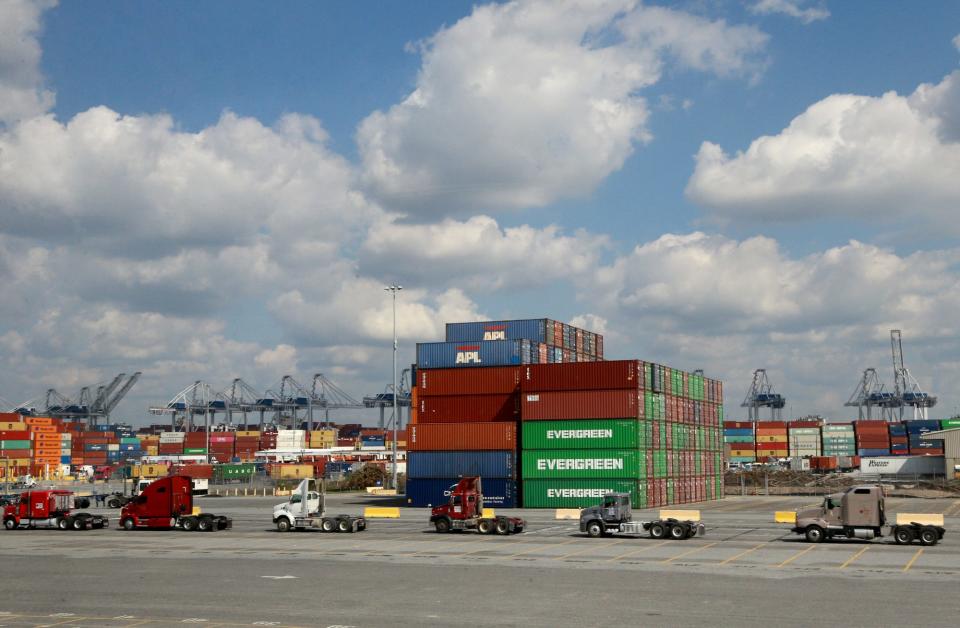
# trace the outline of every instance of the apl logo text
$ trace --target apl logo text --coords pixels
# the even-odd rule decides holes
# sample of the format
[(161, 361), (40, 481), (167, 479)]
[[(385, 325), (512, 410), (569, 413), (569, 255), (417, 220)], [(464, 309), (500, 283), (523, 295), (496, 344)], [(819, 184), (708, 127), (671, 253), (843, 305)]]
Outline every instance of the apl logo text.
[(479, 353), (480, 346), (462, 346), (457, 348), (456, 364), (481, 364)]
[(506, 325), (494, 325), (492, 326), (485, 326), (484, 331), (483, 340), (487, 341), (492, 340), (506, 340)]

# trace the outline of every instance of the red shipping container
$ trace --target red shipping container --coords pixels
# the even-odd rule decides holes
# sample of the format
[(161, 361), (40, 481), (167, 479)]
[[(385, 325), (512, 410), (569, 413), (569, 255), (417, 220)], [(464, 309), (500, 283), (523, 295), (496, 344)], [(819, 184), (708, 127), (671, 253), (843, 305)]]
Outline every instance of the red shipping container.
[(780, 421), (761, 421), (756, 423), (756, 429), (774, 429), (781, 430), (785, 432), (787, 427), (786, 422)]
[(617, 361), (526, 365), (521, 367), (520, 380), (520, 391), (525, 392), (586, 390), (639, 389), (643, 388), (643, 362), (636, 360), (621, 360)]
[(501, 394), (513, 393), (518, 390), (521, 366), (499, 367), (417, 369), (417, 392), (419, 397), (426, 396), (460, 395)]
[(13, 440), (31, 440), (31, 431), (0, 431), (0, 441)]
[(476, 422), (515, 421), (521, 417), (517, 394), (489, 394), (487, 395), (472, 395), (419, 397), (418, 423), (453, 423)]
[(598, 390), (596, 391), (560, 391), (533, 393), (525, 393), (521, 395), (521, 416), (523, 420), (601, 419), (643, 418), (643, 404), (638, 390)]
[(407, 445), (407, 451), (471, 451), (494, 450), (515, 450), (517, 445), (516, 430), (516, 422), (475, 422), (473, 423), (427, 423), (408, 426), (409, 434)]
[(185, 475), (197, 479), (212, 479), (213, 475), (213, 465), (207, 464), (188, 464), (184, 465), (171, 465), (169, 475)]

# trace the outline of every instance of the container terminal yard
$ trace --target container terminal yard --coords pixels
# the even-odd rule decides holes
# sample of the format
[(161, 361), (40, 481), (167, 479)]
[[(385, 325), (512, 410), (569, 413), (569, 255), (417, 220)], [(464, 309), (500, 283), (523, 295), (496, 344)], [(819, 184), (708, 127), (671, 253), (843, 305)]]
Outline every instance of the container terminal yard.
[[(41, 405), (21, 404), (0, 417), (5, 528), (0, 537), (5, 577), (0, 626), (154, 626), (187, 624), (296, 626), (559, 625), (564, 623), (652, 625), (730, 624), (801, 625), (843, 617), (846, 625), (945, 624), (959, 611), (953, 590), (960, 571), (960, 494), (953, 492), (960, 449), (960, 420), (928, 418), (936, 398), (917, 389), (902, 363), (895, 395), (871, 399), (867, 373), (857, 420), (781, 419), (784, 397), (774, 391), (765, 372), (758, 369), (745, 402), (748, 420), (730, 420), (723, 415), (723, 383), (700, 371), (686, 371), (643, 360), (606, 360), (602, 336), (549, 319), (448, 323), (444, 341), (420, 343), (405, 386), (357, 401), (320, 374), (306, 387), (288, 375), (264, 394), (237, 379), (222, 393), (199, 381), (150, 411), (167, 420), (141, 429), (115, 424), (109, 413), (140, 376), (121, 376), (72, 400), (53, 391)], [(394, 402), (410, 412), (394, 433), (393, 415), (374, 426), (336, 423), (338, 408), (392, 409)], [(604, 534), (585, 525), (586, 510), (615, 497), (622, 507)], [(779, 491), (741, 482), (745, 473), (793, 473), (793, 485)], [(685, 520), (704, 533), (682, 540), (648, 523)], [(856, 521), (848, 501), (873, 504), (874, 520)], [(472, 521), (461, 534), (436, 534)], [(883, 405), (879, 418), (870, 416), (877, 399)], [(509, 520), (512, 534), (492, 528)], [(903, 407), (914, 407), (915, 419), (902, 416)], [(394, 464), (401, 481), (391, 487)]]

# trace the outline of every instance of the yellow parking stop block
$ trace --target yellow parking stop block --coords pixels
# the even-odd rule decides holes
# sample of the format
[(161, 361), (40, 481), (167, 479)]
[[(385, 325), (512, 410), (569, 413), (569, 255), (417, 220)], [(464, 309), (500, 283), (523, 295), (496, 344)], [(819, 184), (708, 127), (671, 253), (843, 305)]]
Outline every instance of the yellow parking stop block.
[(364, 507), (364, 517), (369, 518), (400, 518), (400, 509), (397, 507)]
[(681, 510), (661, 509), (659, 512), (659, 519), (675, 519), (685, 521), (699, 521), (701, 517), (699, 510)]
[(774, 519), (775, 523), (790, 524), (795, 524), (797, 516), (795, 511), (776, 511)]
[(578, 520), (580, 515), (580, 510), (576, 509), (556, 509), (555, 519), (560, 520)]
[(896, 525), (907, 525), (914, 523), (923, 525), (940, 526), (944, 526), (944, 518), (943, 514), (924, 513), (898, 513), (896, 516)]

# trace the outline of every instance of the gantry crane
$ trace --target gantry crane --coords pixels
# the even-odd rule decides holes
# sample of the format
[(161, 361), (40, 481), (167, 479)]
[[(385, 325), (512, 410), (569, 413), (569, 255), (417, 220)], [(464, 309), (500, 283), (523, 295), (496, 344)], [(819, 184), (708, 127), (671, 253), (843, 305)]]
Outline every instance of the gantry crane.
[[(380, 412), (378, 426), (380, 430), (391, 428), (395, 417), (392, 417), (389, 423), (385, 423), (385, 408), (393, 408), (394, 404), (392, 384), (387, 384), (383, 393), (372, 396), (365, 396), (363, 400), (364, 407), (371, 408), (379, 408)], [(407, 381), (412, 369), (404, 369), (400, 375), (399, 390), (396, 401), (398, 412), (402, 414), (402, 408), (407, 408), (407, 424), (409, 424), (411, 400), (410, 386)], [(401, 422), (397, 424), (397, 429), (402, 429), (403, 422), (401, 417)]]
[(903, 406), (913, 406), (913, 420), (927, 420), (928, 409), (937, 405), (937, 397), (924, 392), (917, 381), (905, 366), (903, 356), (901, 330), (895, 329), (890, 331), (894, 374), (895, 394), (902, 402), (900, 406), (900, 419), (903, 420)]
[(750, 421), (759, 420), (760, 408), (766, 407), (771, 409), (771, 420), (781, 420), (783, 409), (786, 403), (786, 398), (775, 391), (767, 376), (765, 369), (756, 369), (753, 375), (753, 380), (741, 407), (748, 408), (748, 417)]
[[(109, 384), (100, 384), (82, 387), (74, 401), (51, 387), (42, 397), (30, 400), (18, 405), (14, 411), (27, 416), (35, 414), (68, 420), (86, 422), (88, 426), (94, 426), (100, 422), (109, 423), (111, 413), (142, 376), (139, 371), (128, 377), (125, 373), (118, 374)], [(95, 397), (93, 391), (95, 387), (96, 393)]]
[(888, 421), (895, 421), (894, 410), (903, 406), (902, 402), (894, 392), (885, 391), (875, 368), (867, 368), (863, 373), (861, 380), (849, 400), (845, 403), (845, 407), (858, 407), (858, 419), (873, 419), (873, 409), (877, 408), (879, 412), (879, 418)]

